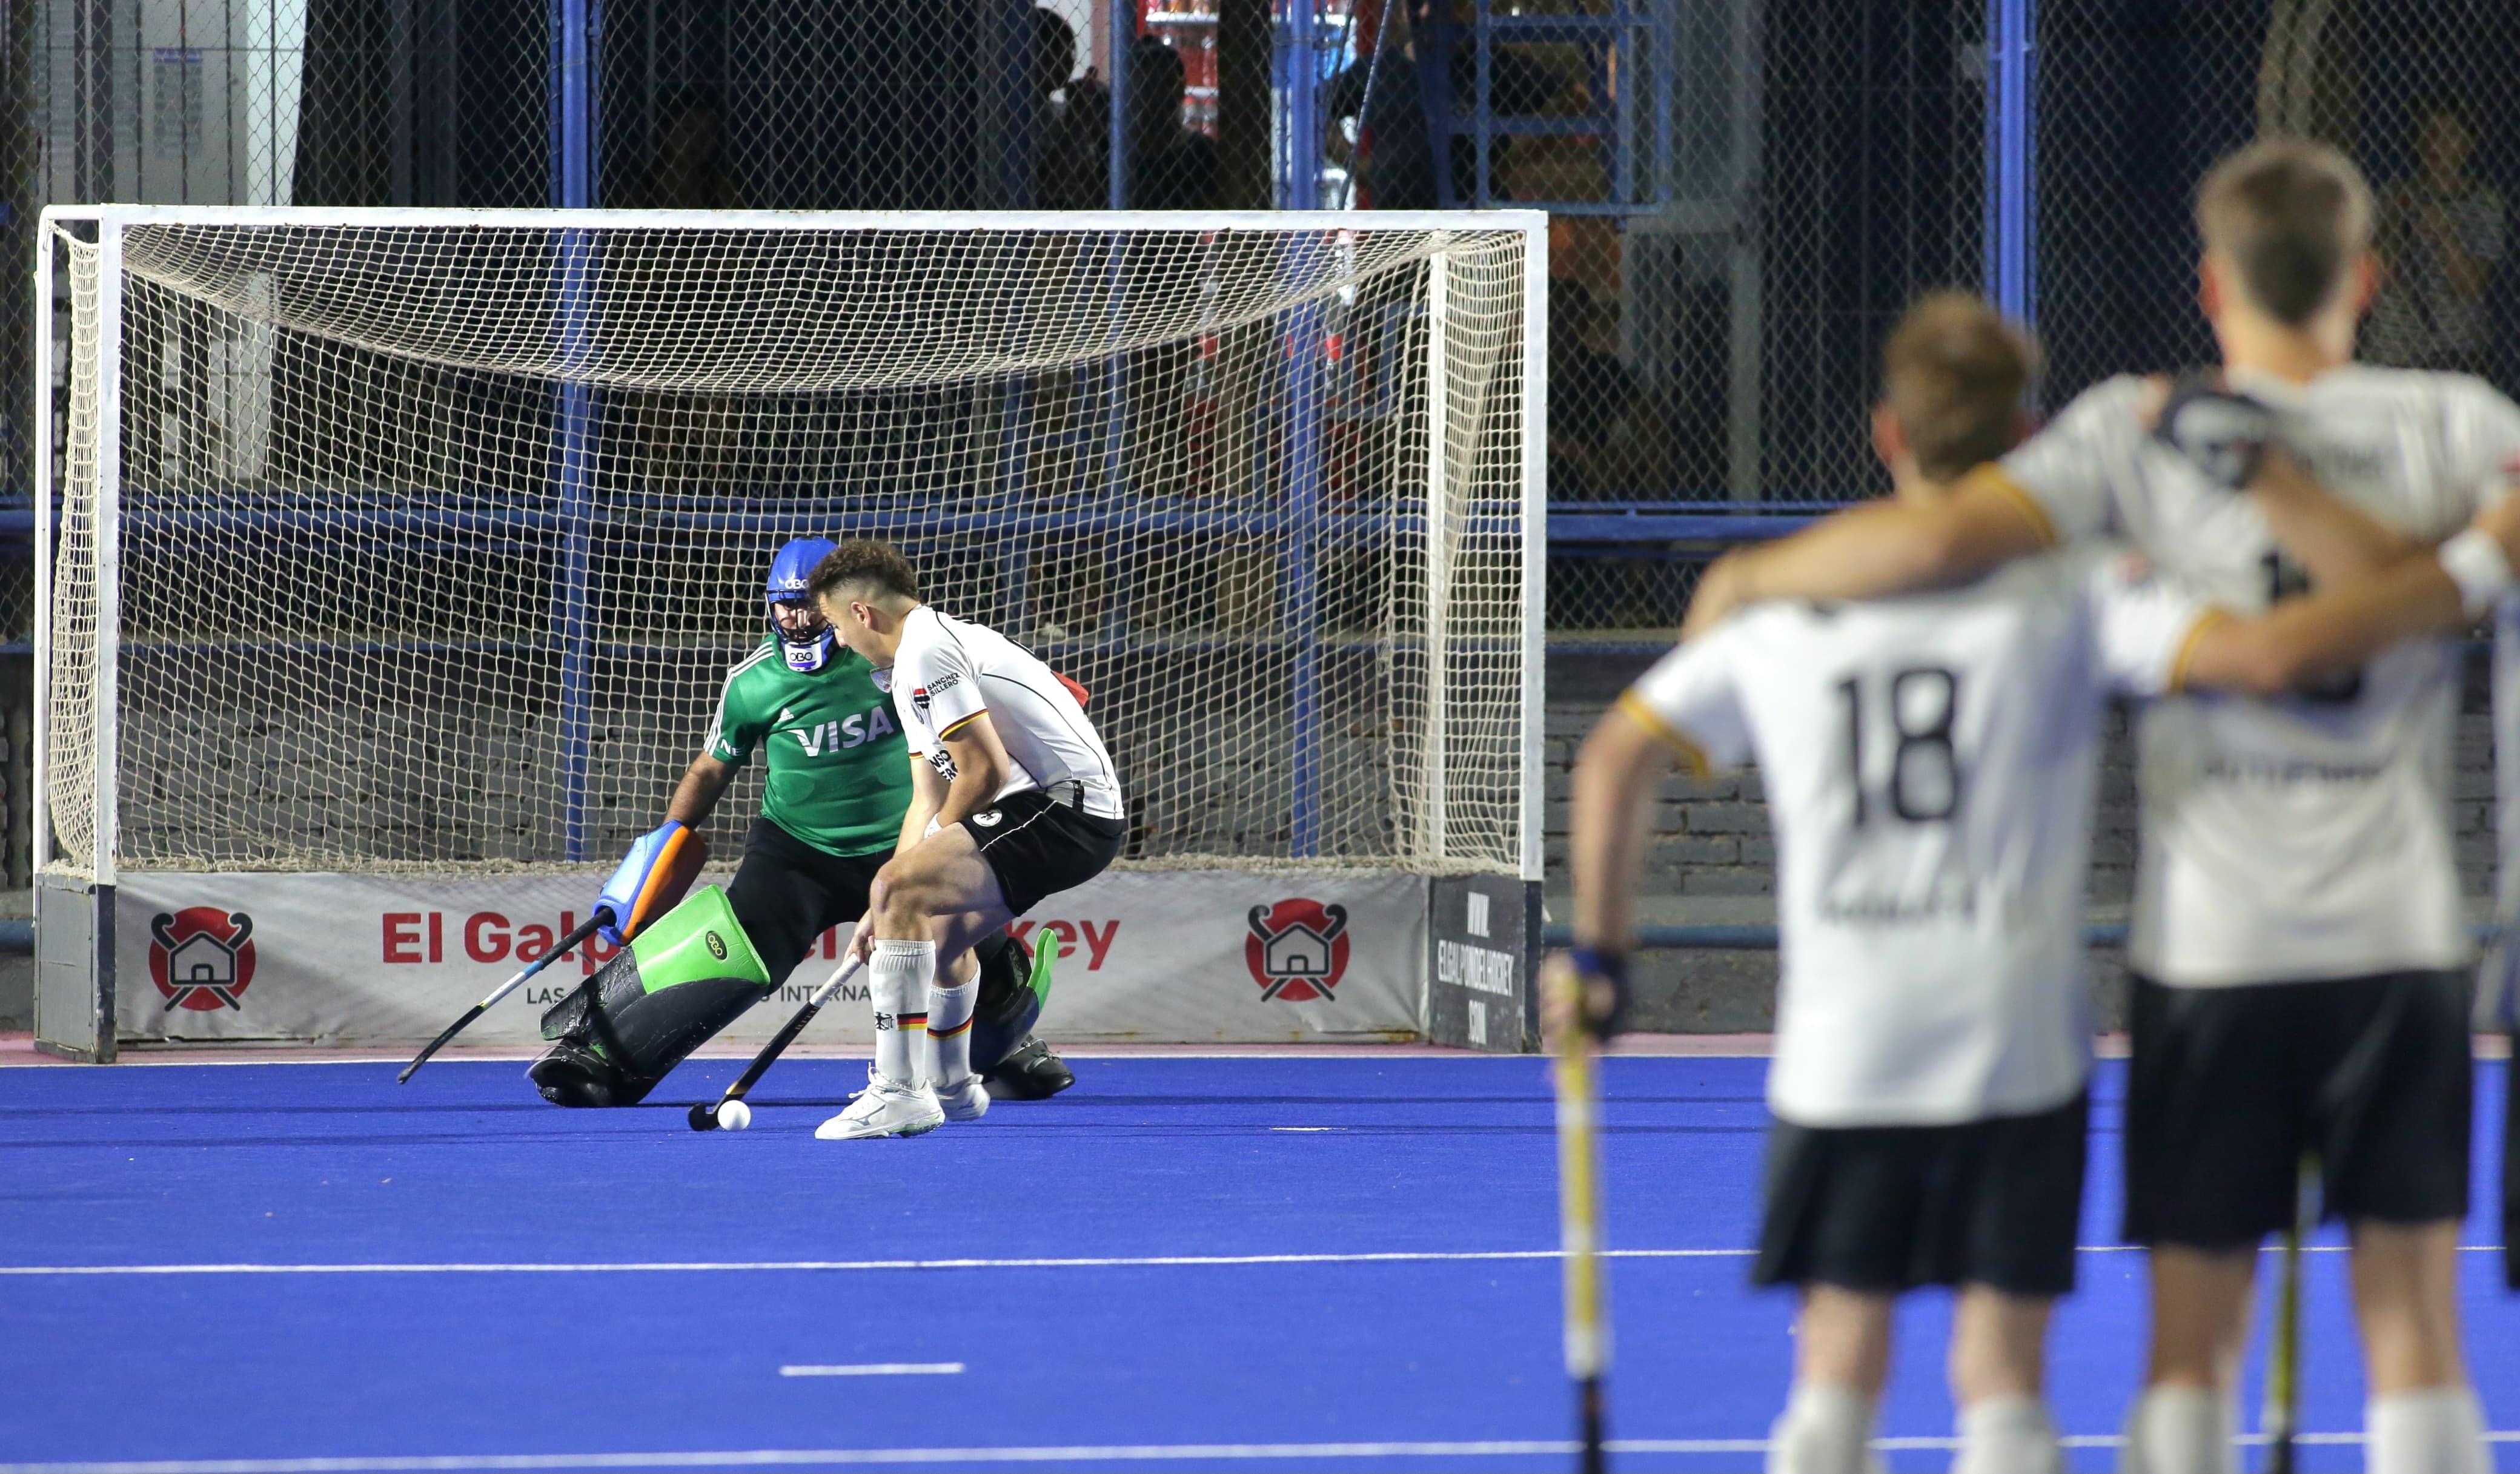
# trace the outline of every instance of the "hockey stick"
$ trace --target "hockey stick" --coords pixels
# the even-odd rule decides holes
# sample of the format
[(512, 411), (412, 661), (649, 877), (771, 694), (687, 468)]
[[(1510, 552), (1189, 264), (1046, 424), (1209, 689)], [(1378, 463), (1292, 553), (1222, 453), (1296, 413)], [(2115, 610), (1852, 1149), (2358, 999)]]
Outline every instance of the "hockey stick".
[(570, 932), (540, 958), (506, 981), (450, 1025), (419, 1052), (397, 1077), (397, 1083), (406, 1083), (429, 1058), (458, 1034), (521, 984), (544, 968), (575, 949), (611, 917), (609, 908), (600, 908), (587, 921)]
[[(1559, 1163), (1561, 1245), (1564, 1268), (1564, 1355), (1568, 1373), (1576, 1388), (1582, 1474), (1601, 1474), (1605, 1470), (1603, 1375), (1608, 1358), (1608, 1337), (1598, 1253), (1600, 1245), (1597, 1131), (1597, 1073), (1591, 1039), (1582, 1028), (1559, 1029), (1554, 1060), (1555, 1109)], [(1552, 986), (1571, 992), (1582, 984), (1569, 968), (1556, 973)], [(1569, 998), (1568, 1016), (1577, 1015), (1575, 1001)]]
[(693, 1131), (703, 1132), (718, 1129), (718, 1110), (728, 1102), (742, 1099), (851, 976), (866, 964), (853, 951), (851, 957), (812, 995), (800, 1010), (770, 1041), (716, 1102), (695, 1102), (687, 1116)]
[(2509, 1031), (2510, 1048), (2504, 1067), (2506, 1079), (2502, 1179), (2503, 1203), (2502, 1208), (2503, 1254), (2506, 1287), (2520, 1292), (2520, 1023), (2513, 1023)]
[(2300, 1163), (2294, 1211), (2284, 1236), (2279, 1283), (2272, 1331), (2262, 1424), (2270, 1446), (2268, 1468), (2272, 1474), (2295, 1474), (2297, 1435), (2302, 1388), (2302, 1308), (2304, 1245), (2317, 1221), (2319, 1175), (2317, 1157), (2305, 1154)]

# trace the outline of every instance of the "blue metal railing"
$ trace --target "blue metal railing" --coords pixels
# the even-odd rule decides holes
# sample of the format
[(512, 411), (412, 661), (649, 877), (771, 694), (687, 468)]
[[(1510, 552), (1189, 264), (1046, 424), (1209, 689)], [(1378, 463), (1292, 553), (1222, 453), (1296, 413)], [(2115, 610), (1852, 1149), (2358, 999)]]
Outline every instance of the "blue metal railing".
[[(1121, 493), (1044, 501), (1020, 508), (946, 506), (931, 498), (870, 498), (859, 492), (789, 488), (777, 495), (734, 493), (707, 497), (605, 497), (604, 516), (635, 520), (634, 534), (687, 530), (723, 535), (788, 536), (808, 525), (832, 536), (885, 536), (897, 539), (1122, 535), (1284, 537), (1306, 524), (1315, 543), (1347, 544), (1418, 532), (1421, 517), (1326, 501), (1298, 475), (1291, 505), (1254, 510), (1219, 506), (1213, 499)], [(505, 546), (521, 550), (592, 534), (588, 511), (572, 509), (571, 499), (455, 492), (350, 499), (335, 489), (192, 497), (146, 497), (126, 507), (123, 522), (137, 537), (182, 535), (188, 556), (235, 545), (267, 555), (274, 538), (334, 538), (346, 544)], [(1830, 504), (1778, 504), (1751, 510), (1732, 502), (1555, 503), (1549, 508), (1548, 532), (1552, 557), (1626, 557), (1673, 543), (1731, 544), (1784, 536), (1838, 509)], [(0, 503), (0, 558), (30, 556), (35, 513), (22, 500)], [(1472, 515), (1462, 524), (1468, 535), (1492, 534), (1510, 525), (1504, 517)]]
[[(1467, 28), (1474, 83), (1470, 99), (1454, 98), (1450, 65), (1423, 65), (1428, 58), (1450, 58), (1455, 27), (1446, 7), (1436, 6), (1425, 22), (1430, 33), (1420, 57), (1420, 91), (1435, 143), (1433, 164), (1439, 200), (1445, 207), (1486, 208), (1499, 201), (1493, 167), (1497, 139), (1511, 137), (1593, 138), (1600, 154), (1606, 198), (1598, 200), (1515, 200), (1556, 214), (1624, 217), (1657, 213), (1671, 203), (1675, 45), (1671, 5), (1650, 0), (1609, 0), (1603, 13), (1576, 15), (1498, 14), (1492, 0), (1477, 0)], [(1542, 44), (1581, 51), (1587, 111), (1573, 113), (1500, 112), (1495, 95), (1496, 47)], [(1458, 136), (1470, 139), (1475, 173), (1466, 183), (1454, 178), (1449, 142)]]

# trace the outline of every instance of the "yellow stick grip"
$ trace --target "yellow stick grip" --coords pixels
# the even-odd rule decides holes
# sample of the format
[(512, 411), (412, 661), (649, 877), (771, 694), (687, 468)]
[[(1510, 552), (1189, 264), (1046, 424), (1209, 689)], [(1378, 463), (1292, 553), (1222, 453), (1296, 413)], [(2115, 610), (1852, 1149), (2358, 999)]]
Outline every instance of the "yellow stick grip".
[[(1563, 1253), (1565, 1360), (1569, 1375), (1580, 1380), (1598, 1377), (1608, 1366), (1609, 1343), (1602, 1271), (1598, 1150), (1598, 1066), (1589, 1037), (1579, 1029), (1559, 1029), (1554, 1045), (1555, 1115), (1559, 1162), (1561, 1249)], [(1561, 997), (1561, 1017), (1576, 1017), (1578, 981), (1571, 968), (1553, 966), (1548, 985)]]

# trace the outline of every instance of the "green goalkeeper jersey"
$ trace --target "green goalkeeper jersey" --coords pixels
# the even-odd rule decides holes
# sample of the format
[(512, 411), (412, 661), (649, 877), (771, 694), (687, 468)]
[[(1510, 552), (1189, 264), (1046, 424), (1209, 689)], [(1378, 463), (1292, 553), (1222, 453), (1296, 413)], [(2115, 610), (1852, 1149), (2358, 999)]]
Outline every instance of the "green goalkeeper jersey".
[(880, 854), (894, 847), (913, 792), (904, 740), (890, 696), (876, 687), (869, 662), (835, 642), (831, 658), (819, 673), (790, 671), (772, 639), (729, 671), (703, 748), (710, 756), (740, 767), (756, 746), (768, 744), (763, 815), (799, 839), (836, 856)]

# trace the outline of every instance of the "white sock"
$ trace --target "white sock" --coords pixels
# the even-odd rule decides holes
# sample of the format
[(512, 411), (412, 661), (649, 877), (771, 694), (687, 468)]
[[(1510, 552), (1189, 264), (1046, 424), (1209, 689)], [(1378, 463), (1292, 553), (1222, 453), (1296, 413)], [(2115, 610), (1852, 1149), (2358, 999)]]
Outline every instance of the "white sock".
[(1873, 1402), (1855, 1389), (1839, 1384), (1796, 1381), (1791, 1391), (1787, 1407), (1772, 1427), (1767, 1465), (1768, 1474), (1866, 1474), (1876, 1466), (1868, 1446), (1874, 1415)]
[(2366, 1466), (2371, 1474), (2487, 1474), (2491, 1467), (2481, 1407), (2472, 1388), (2464, 1385), (2395, 1394), (2372, 1399), (2366, 1406)]
[(1986, 1400), (1963, 1407), (1957, 1417), (1958, 1449), (1952, 1467), (1953, 1474), (2064, 1474), (2063, 1454), (2058, 1435), (2044, 1403), (2033, 1397), (2010, 1397)]
[(2118, 1463), (2119, 1474), (2237, 1474), (2236, 1408), (2212, 1389), (2189, 1385), (2169, 1384), (2146, 1388), (2130, 1410)]
[(960, 1087), (970, 1075), (970, 1033), (977, 989), (977, 977), (958, 987), (929, 984), (925, 993), (927, 1010), (926, 1037), (928, 1044), (926, 1081), (934, 1090), (949, 1091)]
[(903, 941), (878, 939), (873, 946), (870, 993), (876, 1027), (875, 1064), (877, 1073), (898, 1086), (916, 1086), (921, 1080), (917, 1041), (924, 1039), (927, 1017), (923, 1010), (934, 968), (936, 949), (932, 940)]

